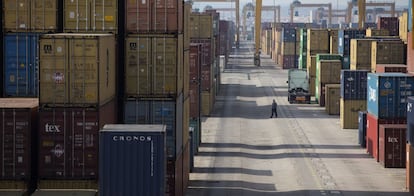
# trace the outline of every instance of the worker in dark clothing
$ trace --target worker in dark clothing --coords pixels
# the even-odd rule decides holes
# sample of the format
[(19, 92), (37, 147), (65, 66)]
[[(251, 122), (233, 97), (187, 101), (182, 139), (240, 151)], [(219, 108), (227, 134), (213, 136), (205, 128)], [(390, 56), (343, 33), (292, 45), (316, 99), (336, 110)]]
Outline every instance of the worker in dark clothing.
[(274, 114), (276, 119), (277, 117), (277, 104), (273, 98), (272, 109), (272, 113), (270, 117), (271, 118), (273, 118)]

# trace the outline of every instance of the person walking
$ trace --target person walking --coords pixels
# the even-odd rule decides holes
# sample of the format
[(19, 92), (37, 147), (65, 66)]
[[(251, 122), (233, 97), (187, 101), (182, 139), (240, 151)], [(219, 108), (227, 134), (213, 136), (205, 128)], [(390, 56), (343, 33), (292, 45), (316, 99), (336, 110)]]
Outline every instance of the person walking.
[(272, 112), (270, 118), (273, 118), (274, 114), (276, 119), (277, 117), (277, 104), (275, 100), (273, 98), (272, 108)]

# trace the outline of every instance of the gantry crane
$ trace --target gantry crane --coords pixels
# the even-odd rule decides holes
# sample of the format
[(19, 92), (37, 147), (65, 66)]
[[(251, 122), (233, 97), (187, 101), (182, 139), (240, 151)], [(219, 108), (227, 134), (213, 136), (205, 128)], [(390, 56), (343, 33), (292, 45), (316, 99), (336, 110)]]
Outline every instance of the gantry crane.
[(240, 28), (239, 15), (239, 0), (191, 0), (194, 2), (235, 2), (236, 14), (235, 13), (236, 17), (235, 17), (236, 19), (236, 48), (239, 48), (240, 35), (239, 26)]
[[(391, 9), (382, 13), (389, 14), (392, 16), (395, 16), (395, 2), (382, 3), (376, 2), (366, 2), (366, 0), (360, 1), (362, 0), (358, 0), (358, 10), (361, 10), (364, 12), (364, 16), (360, 15), (361, 14), (360, 11), (358, 11), (358, 18), (364, 18), (364, 22), (365, 24), (366, 8), (367, 7), (388, 7)], [(353, 2), (348, 2), (348, 6), (347, 10), (348, 10), (346, 22), (349, 23), (353, 22), (352, 21), (352, 10), (354, 6), (355, 6)], [(358, 19), (358, 23), (361, 23), (360, 20), (361, 19)], [(359, 7), (362, 6), (361, 8)]]
[(294, 13), (294, 9), (297, 7), (314, 7), (318, 8), (322, 7), (327, 7), (328, 9), (328, 25), (329, 27), (332, 23), (332, 7), (331, 3), (323, 4), (303, 4), (298, 1), (296, 1), (290, 4), (290, 22), (293, 23)]

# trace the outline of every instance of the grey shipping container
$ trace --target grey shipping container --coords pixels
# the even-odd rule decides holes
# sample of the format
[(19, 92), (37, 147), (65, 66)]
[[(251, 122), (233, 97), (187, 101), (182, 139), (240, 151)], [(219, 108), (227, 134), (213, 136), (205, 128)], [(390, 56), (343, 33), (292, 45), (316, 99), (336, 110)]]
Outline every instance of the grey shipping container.
[(99, 196), (106, 196), (119, 195), (128, 196), (147, 195), (158, 196), (164, 195), (165, 185), (166, 159), (166, 125), (116, 125), (110, 124), (104, 126), (100, 132), (99, 149)]
[(142, 98), (127, 100), (124, 104), (124, 124), (162, 124), (166, 125), (167, 139), (167, 154), (169, 158), (175, 159), (178, 154), (181, 154), (183, 143), (183, 97), (181, 94), (178, 99), (148, 98)]

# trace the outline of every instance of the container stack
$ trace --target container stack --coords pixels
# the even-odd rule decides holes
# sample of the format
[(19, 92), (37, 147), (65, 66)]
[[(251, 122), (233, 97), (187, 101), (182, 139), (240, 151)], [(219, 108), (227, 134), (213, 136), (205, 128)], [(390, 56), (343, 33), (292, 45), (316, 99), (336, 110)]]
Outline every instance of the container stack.
[(353, 39), (364, 38), (366, 33), (366, 31), (365, 30), (351, 29), (346, 29), (344, 30), (339, 30), (338, 35), (339, 39), (338, 46), (338, 53), (342, 55), (343, 55), (343, 69), (349, 69), (350, 67), (350, 60), (351, 50), (350, 46), (352, 38)]
[(414, 159), (413, 161), (414, 155), (414, 149), (413, 145), (414, 141), (414, 112), (413, 108), (414, 102), (414, 97), (412, 96), (408, 98), (407, 107), (407, 124), (406, 129), (407, 127), (406, 143), (407, 141), (406, 148), (406, 156), (407, 154), (406, 160), (406, 164), (407, 188), (410, 192), (414, 192), (414, 183), (413, 179), (414, 173)]
[(278, 58), (278, 63), (280, 66), (281, 64), (283, 69), (286, 69), (297, 68), (297, 62), (298, 58), (297, 51), (299, 51), (295, 48), (299, 47), (299, 42), (297, 42), (298, 37), (297, 36), (296, 29), (294, 28), (284, 28), (280, 30), (281, 34), (281, 41), (280, 39), (281, 52)]
[(115, 37), (110, 34), (82, 34), (62, 33), (60, 34), (49, 34), (40, 36), (40, 56), (39, 61), (40, 69), (39, 100), (40, 104), (39, 117), (39, 160), (38, 189), (97, 189), (98, 171), (98, 131), (105, 124), (117, 122), (116, 110), (115, 73), (116, 65), (114, 52), (109, 51), (115, 51)]
[(381, 30), (386, 29), (384, 30), (388, 30), (390, 36), (399, 36), (399, 18), (397, 17), (380, 17), (379, 19), (378, 17), (377, 28), (377, 29)]
[(36, 184), (36, 176), (37, 164), (36, 160), (38, 155), (37, 150), (37, 132), (38, 98), (1, 98), (0, 103), (1, 119), (0, 124), (2, 136), (0, 142), (1, 149), (0, 154), (2, 158), (0, 162), (0, 189), (19, 189), (22, 195), (27, 195), (34, 191)]
[(403, 12), (401, 16), (399, 18), (399, 36), (401, 40), (405, 43), (407, 43), (408, 39), (408, 14), (407, 12)]
[[(358, 112), (362, 111), (366, 111), (367, 105), (367, 78), (368, 70), (341, 70), (341, 89), (340, 112), (340, 125), (342, 129), (357, 129), (360, 123), (364, 123), (367, 121), (362, 121), (360, 120)], [(360, 133), (362, 134), (366, 132)], [(363, 144), (362, 142), (359, 143)]]
[(316, 66), (314, 67), (311, 66), (309, 74), (312, 76), (315, 72), (315, 84), (314, 83), (315, 91), (315, 99), (319, 104), (320, 106), (325, 107), (325, 84), (340, 84), (340, 76), (342, 64), (342, 56), (337, 54), (329, 54), (317, 53), (316, 56)]
[(408, 96), (412, 96), (414, 93), (414, 77), (403, 73), (368, 73), (367, 106), (368, 113), (367, 114), (367, 152), (385, 167), (405, 167), (405, 155), (406, 151), (405, 146), (405, 141), (407, 118), (407, 106)]
[(325, 87), (325, 111), (330, 115), (339, 115), (340, 113), (340, 84), (326, 84)]
[(366, 29), (366, 36), (364, 36), (368, 38), (373, 37), (390, 36), (390, 33), (388, 29), (375, 29), (370, 28)]

